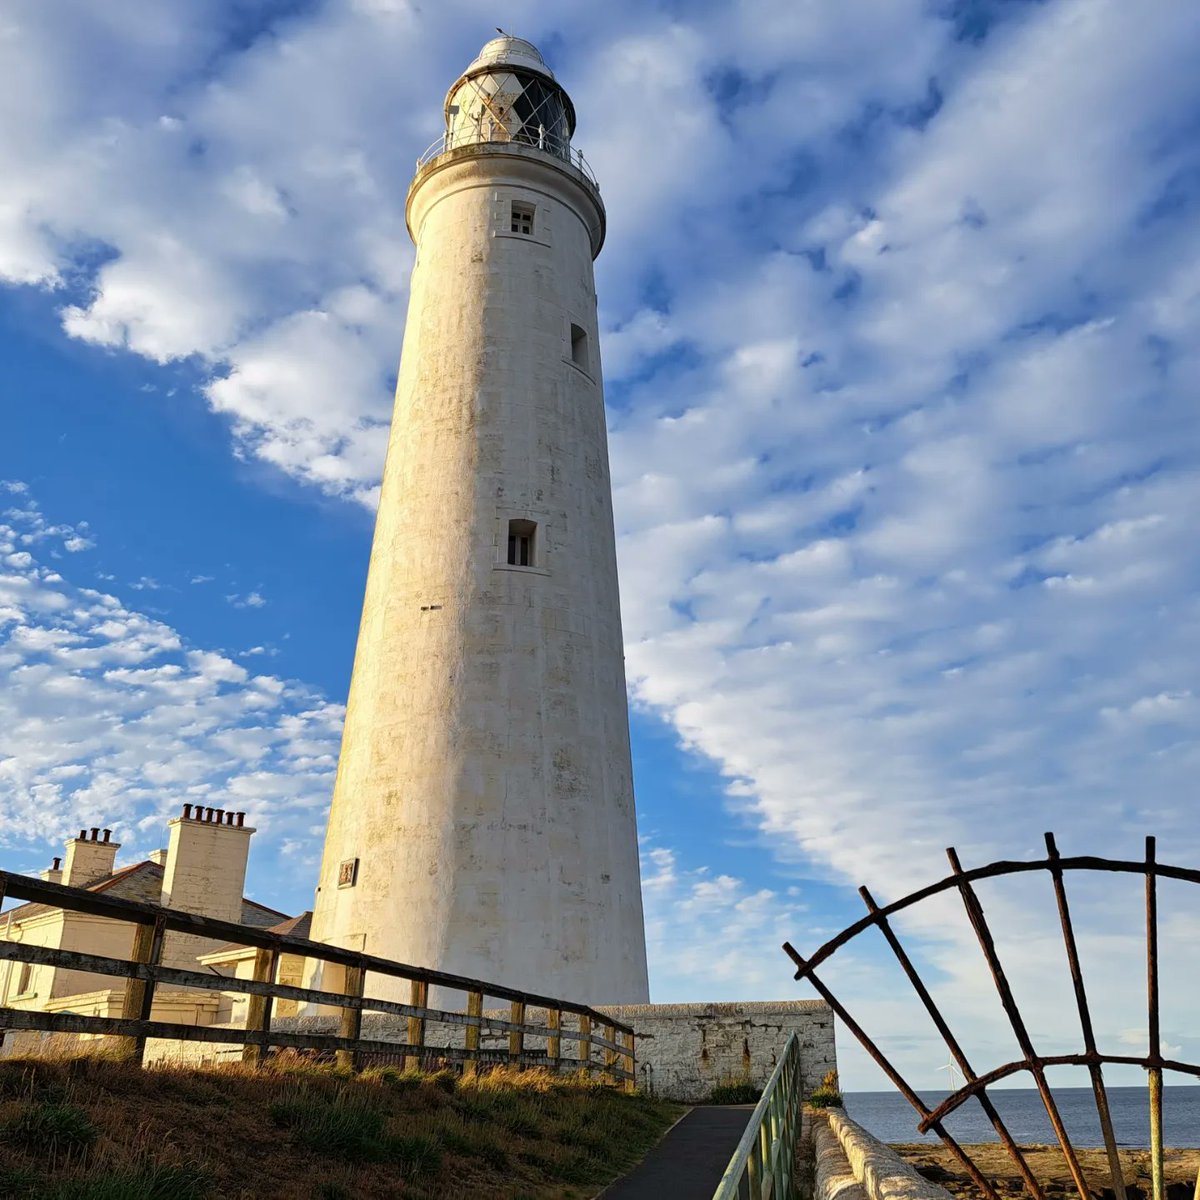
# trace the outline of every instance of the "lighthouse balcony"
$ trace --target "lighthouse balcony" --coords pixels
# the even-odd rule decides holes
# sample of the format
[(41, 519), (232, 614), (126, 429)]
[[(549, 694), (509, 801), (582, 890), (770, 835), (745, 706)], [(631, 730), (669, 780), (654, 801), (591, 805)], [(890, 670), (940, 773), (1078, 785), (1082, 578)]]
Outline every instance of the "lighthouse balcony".
[(592, 169), (580, 151), (573, 148), (569, 142), (556, 136), (545, 130), (520, 130), (512, 134), (502, 123), (493, 128), (473, 128), (450, 130), (441, 136), (418, 157), (416, 165), (418, 175), (433, 162), (449, 154), (493, 153), (497, 151), (550, 159), (556, 166), (578, 174), (591, 189), (599, 193), (599, 183)]

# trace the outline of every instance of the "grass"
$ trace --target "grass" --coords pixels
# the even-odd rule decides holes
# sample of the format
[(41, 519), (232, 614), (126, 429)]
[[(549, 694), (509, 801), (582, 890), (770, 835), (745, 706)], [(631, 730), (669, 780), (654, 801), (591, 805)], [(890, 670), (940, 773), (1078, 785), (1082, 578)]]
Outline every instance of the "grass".
[(762, 1094), (762, 1089), (746, 1081), (730, 1081), (719, 1084), (713, 1088), (709, 1095), (707, 1103), (715, 1105), (749, 1105), (757, 1104)]
[(354, 1076), (297, 1058), (281, 1057), (259, 1071), (241, 1066), (136, 1068), (109, 1057), (65, 1060), (0, 1060), (0, 1195), (18, 1200), (264, 1200), (349, 1200), (489, 1197), (498, 1200), (586, 1200), (639, 1160), (678, 1116), (678, 1107), (637, 1095), (623, 1095), (586, 1077), (500, 1070), (468, 1080), (448, 1072), (420, 1074), (383, 1067)]

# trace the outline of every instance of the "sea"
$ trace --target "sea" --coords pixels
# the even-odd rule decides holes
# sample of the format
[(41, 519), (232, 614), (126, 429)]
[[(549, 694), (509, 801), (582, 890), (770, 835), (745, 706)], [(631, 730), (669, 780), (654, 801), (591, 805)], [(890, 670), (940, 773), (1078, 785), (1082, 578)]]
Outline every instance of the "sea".
[[(884, 1143), (938, 1142), (936, 1134), (918, 1135), (918, 1116), (904, 1098), (896, 1092), (861, 1092), (844, 1094), (846, 1113)], [(1055, 1137), (1036, 1089), (989, 1089), (988, 1093), (1017, 1143), (1054, 1144)], [(1200, 1148), (1200, 1085), (1164, 1086), (1163, 1110), (1165, 1146), (1179, 1148)], [(1150, 1144), (1148, 1093), (1145, 1087), (1109, 1087), (1107, 1091), (1116, 1140), (1121, 1147), (1146, 1148)], [(1053, 1095), (1071, 1140), (1077, 1147), (1102, 1147), (1103, 1143), (1091, 1087), (1053, 1088)], [(946, 1128), (961, 1145), (998, 1141), (996, 1133), (976, 1100), (968, 1100), (946, 1119)], [(947, 1092), (921, 1092), (921, 1099), (932, 1109), (947, 1097)]]

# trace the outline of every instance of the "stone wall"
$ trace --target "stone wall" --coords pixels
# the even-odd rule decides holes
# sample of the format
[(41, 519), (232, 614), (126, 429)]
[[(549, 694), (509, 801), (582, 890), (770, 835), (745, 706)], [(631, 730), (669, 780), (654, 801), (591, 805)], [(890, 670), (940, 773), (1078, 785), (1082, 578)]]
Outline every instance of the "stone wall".
[(879, 1141), (838, 1109), (829, 1109), (824, 1121), (819, 1114), (815, 1120), (814, 1137), (816, 1157), (816, 1200), (950, 1200), (950, 1192), (927, 1180), (887, 1145)]
[[(761, 1089), (768, 1080), (792, 1031), (801, 1037), (803, 1082), (806, 1095), (829, 1070), (836, 1069), (833, 1016), (821, 1000), (771, 1002), (606, 1006), (596, 1010), (635, 1028), (638, 1086), (651, 1094), (688, 1103), (704, 1102), (718, 1084), (747, 1082)], [(240, 1058), (240, 1046), (165, 1042), (148, 1044), (147, 1059), (198, 1062)], [(364, 1039), (404, 1042), (408, 1034), (405, 1020), (384, 1014), (365, 1013), (361, 1026)], [(276, 1019), (274, 1029), (314, 1033), (337, 1033), (338, 1017), (329, 1015)], [(463, 1027), (430, 1022), (425, 1037), (433, 1057), (437, 1046), (463, 1046)], [(507, 1048), (507, 1034), (485, 1031), (480, 1039), (482, 1048)], [(561, 1046), (564, 1069), (577, 1054), (577, 1042), (564, 1038)], [(545, 1025), (545, 1012), (531, 1008), (526, 1016), (529, 1024)], [(525, 1045), (532, 1051), (545, 1049), (545, 1040), (528, 1034)], [(505, 1021), (511, 1019), (508, 1009), (488, 1010), (484, 1015)]]
[(836, 1069), (833, 1014), (821, 1000), (607, 1006), (598, 1010), (633, 1027), (636, 1032), (639, 1087), (650, 1093), (687, 1102), (705, 1101), (715, 1086), (724, 1083), (748, 1082), (761, 1088), (766, 1083), (792, 1030), (801, 1035), (803, 1079), (806, 1093), (819, 1083), (826, 1071)]

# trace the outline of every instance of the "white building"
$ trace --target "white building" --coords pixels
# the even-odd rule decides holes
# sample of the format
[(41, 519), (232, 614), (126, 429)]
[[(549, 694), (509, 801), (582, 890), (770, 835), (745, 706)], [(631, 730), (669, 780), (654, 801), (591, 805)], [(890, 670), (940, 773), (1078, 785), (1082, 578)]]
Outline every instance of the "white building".
[[(183, 815), (168, 822), (168, 846), (142, 861), (116, 868), (117, 844), (106, 829), (83, 830), (66, 844), (66, 855), (40, 874), (47, 881), (120, 898), (156, 904), (263, 929), (291, 932), (300, 921), (243, 896), (249, 844), (255, 829), (245, 825), (242, 814), (188, 804)], [(0, 1004), (14, 1009), (120, 1018), (127, 984), (122, 978), (66, 968), (15, 961), (0, 961)], [(0, 940), (126, 960), (131, 956), (135, 927), (132, 923), (103, 918), (39, 903), (25, 903), (0, 915)], [(152, 1019), (205, 1026), (237, 1018), (245, 997), (220, 992), (182, 989), (161, 985), (155, 990)], [(163, 964), (231, 976), (249, 974), (243, 960), (255, 952), (186, 934), (170, 933), (164, 938)], [(4, 1040), (6, 1053), (30, 1052), (46, 1035), (11, 1032)], [(279, 978), (299, 977), (300, 964), (283, 961)]]
[[(647, 981), (621, 629), (593, 268), (604, 238), (605, 214), (597, 185), (571, 144), (576, 118), (569, 98), (532, 44), (507, 36), (490, 41), (446, 96), (444, 136), (420, 165), (407, 197), (407, 222), (417, 249), (396, 401), (342, 748), (313, 919), (313, 938), (367, 953), (593, 1004), (646, 1001)], [(389, 996), (396, 986), (372, 979), (370, 994)]]

